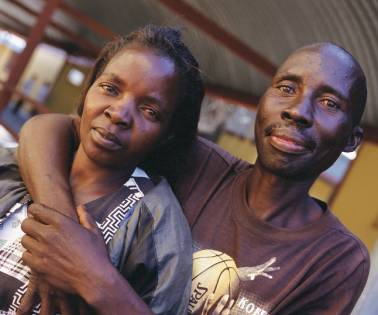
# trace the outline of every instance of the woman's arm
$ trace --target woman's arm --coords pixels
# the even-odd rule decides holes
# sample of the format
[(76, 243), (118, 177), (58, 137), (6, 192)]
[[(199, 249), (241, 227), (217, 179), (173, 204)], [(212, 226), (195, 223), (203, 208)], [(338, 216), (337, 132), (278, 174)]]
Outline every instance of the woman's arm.
[(78, 142), (75, 124), (75, 118), (67, 115), (59, 114), (45, 114), (36, 116), (25, 123), (20, 134), (20, 142), (18, 152), (18, 157), (21, 174), (26, 185), (35, 202), (44, 204), (52, 208), (56, 209), (60, 212), (73, 218), (76, 218), (75, 208), (69, 184), (69, 167)]

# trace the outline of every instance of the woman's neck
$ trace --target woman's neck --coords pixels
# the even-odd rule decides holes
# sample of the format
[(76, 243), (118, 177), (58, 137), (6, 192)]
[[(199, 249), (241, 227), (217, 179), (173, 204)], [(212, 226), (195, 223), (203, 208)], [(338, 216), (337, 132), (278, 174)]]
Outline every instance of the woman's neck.
[(108, 166), (100, 165), (88, 158), (83, 149), (82, 145), (80, 145), (73, 161), (70, 176), (70, 183), (74, 200), (76, 205), (84, 204), (115, 191), (121, 187), (131, 175), (136, 166), (127, 166), (125, 162), (125, 168), (120, 169), (112, 168)]

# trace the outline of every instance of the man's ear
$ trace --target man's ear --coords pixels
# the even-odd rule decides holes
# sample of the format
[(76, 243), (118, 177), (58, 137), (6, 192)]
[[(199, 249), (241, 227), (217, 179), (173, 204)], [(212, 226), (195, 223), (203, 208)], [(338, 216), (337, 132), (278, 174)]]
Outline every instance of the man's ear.
[(346, 152), (351, 152), (355, 151), (360, 144), (363, 138), (363, 129), (359, 126), (354, 126), (351, 134), (349, 137), (346, 145), (343, 151)]

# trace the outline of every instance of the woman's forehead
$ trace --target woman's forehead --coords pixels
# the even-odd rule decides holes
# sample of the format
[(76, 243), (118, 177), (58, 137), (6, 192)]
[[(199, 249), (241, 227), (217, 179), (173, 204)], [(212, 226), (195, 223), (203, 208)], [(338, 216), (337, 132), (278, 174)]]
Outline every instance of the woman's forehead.
[(133, 71), (142, 71), (146, 74), (150, 73), (156, 75), (158, 74), (162, 76), (166, 75), (170, 75), (174, 74), (175, 70), (175, 66), (172, 60), (168, 57), (157, 54), (154, 49), (143, 47), (127, 47), (118, 52), (108, 63), (104, 70), (105, 73), (110, 68), (113, 72), (117, 70), (122, 71), (126, 70)]

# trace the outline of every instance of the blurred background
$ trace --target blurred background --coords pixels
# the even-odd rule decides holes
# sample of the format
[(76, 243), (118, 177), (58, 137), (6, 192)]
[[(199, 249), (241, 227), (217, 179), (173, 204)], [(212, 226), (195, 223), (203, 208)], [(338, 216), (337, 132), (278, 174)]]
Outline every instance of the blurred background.
[[(106, 0), (0, 0), (0, 145), (9, 147), (17, 145), (17, 135), (23, 123), (33, 115), (51, 112), (73, 113), (84, 82), (96, 56), (104, 43), (118, 34), (126, 34), (139, 27), (149, 23), (177, 26), (182, 30), (184, 39), (200, 63), (206, 85), (206, 92), (199, 128), (201, 135), (215, 142), (235, 155), (253, 163), (256, 158), (253, 127), (258, 100), (269, 83), (277, 67), (289, 53), (301, 46), (321, 41), (331, 41), (344, 47), (360, 61), (368, 80), (368, 103), (362, 122), (365, 130), (365, 139), (357, 152), (342, 155), (330, 169), (323, 173), (312, 189), (311, 194), (329, 203), (333, 211), (368, 247), (373, 258), (369, 286), (377, 285), (378, 276), (378, 225), (378, 198), (373, 197), (377, 193), (378, 163), (378, 0)], [(378, 314), (378, 305), (360, 303), (356, 309), (356, 314)], [(370, 292), (366, 291), (363, 297), (368, 301)]]

